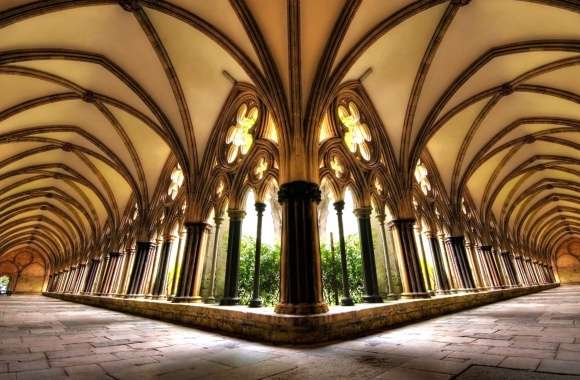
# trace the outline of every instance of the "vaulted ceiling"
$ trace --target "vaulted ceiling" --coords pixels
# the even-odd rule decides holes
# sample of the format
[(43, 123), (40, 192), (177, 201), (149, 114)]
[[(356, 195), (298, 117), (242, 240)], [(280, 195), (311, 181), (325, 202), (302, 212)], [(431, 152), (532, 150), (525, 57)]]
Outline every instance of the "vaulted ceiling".
[[(68, 255), (87, 251), (102, 232), (118, 227), (124, 212), (135, 205), (146, 209), (153, 198), (163, 167), (173, 153), (191, 177), (197, 172), (217, 116), (235, 82), (251, 83), (266, 98), (281, 94), (287, 103), (298, 102), (303, 109), (325, 82), (331, 91), (346, 81), (360, 80), (379, 115), (401, 168), (411, 166), (425, 149), (431, 154), (451, 201), (457, 204), (467, 191), (479, 209), (481, 219), (511, 231), (513, 238), (546, 251), (580, 231), (580, 133), (580, 4), (575, 0), (306, 0), (170, 0), (45, 0), (2, 0), (0, 8), (0, 254), (30, 244), (55, 262)], [(301, 34), (297, 42), (288, 28), (297, 17), (300, 22), (290, 29)]]

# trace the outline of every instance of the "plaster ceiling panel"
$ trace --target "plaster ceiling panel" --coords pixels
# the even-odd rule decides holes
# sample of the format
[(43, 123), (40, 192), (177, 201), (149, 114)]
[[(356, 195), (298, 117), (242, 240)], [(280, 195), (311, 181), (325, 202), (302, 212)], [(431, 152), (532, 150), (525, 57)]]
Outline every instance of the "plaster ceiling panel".
[(445, 8), (445, 5), (439, 5), (416, 15), (399, 25), (383, 36), (366, 50), (359, 58), (346, 75), (345, 81), (359, 79), (370, 67), (373, 72), (362, 82), (370, 97), (384, 125), (397, 157), (399, 156), (403, 123), (412, 86), (420, 61), (433, 31)]
[(53, 125), (57, 126), (70, 125), (81, 128), (98, 139), (117, 154), (124, 162), (130, 162), (130, 155), (117, 133), (111, 124), (93, 104), (86, 103), (79, 99), (72, 99), (38, 106), (17, 114), (7, 119), (0, 121), (0, 127), (3, 132), (19, 130), (41, 126)]
[(105, 95), (123, 102), (142, 113), (152, 120), (159, 122), (151, 111), (139, 97), (120, 79), (101, 65), (78, 61), (54, 59), (48, 60), (39, 60), (18, 62), (8, 65), (29, 68), (49, 73), (60, 77), (72, 82), (86, 90)]
[(580, 78), (580, 63), (563, 68), (534, 77), (524, 82), (527, 84), (539, 85), (547, 87), (555, 88), (575, 94), (580, 97), (580, 80), (571, 80), (571, 78)]
[(384, 20), (390, 17), (407, 6), (413, 3), (413, 0), (391, 0), (387, 1), (381, 0), (366, 0), (361, 2), (352, 20), (337, 54), (335, 65), (341, 61), (349, 51), (355, 47), (371, 30)]
[(167, 115), (171, 123), (179, 130), (181, 125), (178, 109), (170, 86), (158, 57), (134, 15), (123, 10), (117, 3), (104, 5), (86, 6), (47, 13), (40, 16), (32, 17), (7, 26), (0, 30), (0, 50), (47, 48), (52, 49), (69, 49), (101, 55), (118, 65), (143, 87)]
[(73, 220), (79, 225), (82, 225), (88, 228), (88, 223), (86, 223), (86, 219), (79, 214), (76, 214), (66, 207), (60, 201), (53, 199), (31, 198), (33, 199), (24, 200), (5, 206), (2, 210), (3, 214), (5, 211), (6, 213), (19, 208), (24, 207), (36, 205), (39, 203), (43, 203), (51, 206), (57, 209), (59, 209), (65, 214)]
[(245, 30), (245, 28), (228, 0), (197, 1), (185, 0), (170, 0), (170, 2), (178, 6), (203, 19), (221, 32), (239, 48), (253, 62), (255, 66), (261, 69), (259, 59), (253, 47), (252, 42)]
[[(436, 101), (459, 74), (480, 56), (492, 48), (516, 42), (555, 39), (578, 39), (580, 35), (580, 14), (566, 10), (562, 8), (546, 6), (526, 1), (504, 0), (486, 0), (484, 1), (472, 1), (467, 5), (459, 8), (451, 23), (446, 31), (432, 62), (424, 84), (415, 119), (414, 130), (414, 135)], [(469, 36), (469, 43), (466, 43), (466, 36)]]
[(123, 177), (113, 168), (96, 158), (90, 157), (90, 161), (95, 165), (97, 169), (108, 183), (112, 191), (121, 214), (123, 214), (125, 207), (127, 204), (128, 200), (132, 194), (132, 189)]
[(224, 70), (240, 82), (252, 83), (252, 81), (238, 63), (223, 49), (207, 36), (183, 22), (174, 19), (159, 12), (149, 10), (148, 14), (156, 28), (170, 56), (180, 81), (185, 96), (193, 127), (199, 160), (203, 156), (209, 136), (228, 95), (234, 84), (223, 74)]
[(494, 155), (475, 170), (467, 181), (467, 188), (473, 199), (477, 207), (479, 207), (487, 184), (493, 173), (493, 172), (508, 152), (504, 150)]
[(437, 167), (439, 173), (447, 190), (451, 189), (452, 176), (455, 163), (464, 138), (471, 125), (489, 99), (486, 98), (468, 107), (463, 111), (456, 114), (443, 125), (431, 138), (427, 144), (427, 148), (431, 155)]
[[(145, 173), (147, 186), (150, 196), (153, 196), (156, 185), (158, 182), (160, 173), (171, 153), (170, 147), (166, 144), (164, 140), (160, 137), (144, 123), (130, 114), (118, 108), (110, 107), (111, 111), (120, 122), (135, 148), (139, 160)], [(133, 177), (138, 181), (138, 176), (131, 163)]]
[(331, 34), (337, 20), (346, 2), (345, 0), (311, 0), (301, 3), (300, 11), (301, 19), (301, 63), (302, 105), (304, 109), (310, 93), (310, 90), (318, 68), (321, 63), (320, 60), (327, 44), (330, 40)]
[(0, 98), (0, 112), (20, 104), (30, 99), (42, 97), (58, 93), (69, 92), (65, 87), (46, 81), (20, 75), (15, 75), (4, 73), (0, 73), (0, 89), (2, 89), (2, 95)]
[(466, 155), (467, 160), (463, 161), (463, 169), (481, 147), (490, 140), (490, 138), (498, 133), (507, 125), (521, 118), (536, 117), (555, 117), (577, 119), (580, 115), (580, 105), (571, 101), (553, 96), (528, 92), (521, 92), (517, 91), (512, 94), (501, 99), (489, 113), (474, 135)]
[(484, 91), (511, 81), (528, 71), (549, 63), (562, 59), (577, 56), (577, 53), (553, 51), (532, 51), (512, 54), (495, 57), (491, 61), (481, 68), (463, 84), (453, 96), (446, 104), (441, 113), (442, 116), (450, 109), (472, 96)]

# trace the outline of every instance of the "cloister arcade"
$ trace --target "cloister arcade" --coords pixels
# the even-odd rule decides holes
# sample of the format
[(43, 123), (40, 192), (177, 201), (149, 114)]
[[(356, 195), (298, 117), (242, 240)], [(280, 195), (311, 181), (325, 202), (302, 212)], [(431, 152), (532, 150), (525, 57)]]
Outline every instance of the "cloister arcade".
[(327, 313), (330, 307), (411, 299), (428, 299), (456, 293), (474, 293), (558, 283), (555, 251), (579, 235), (579, 92), (580, 6), (573, 1), (553, 0), (242, 1), (70, 0), (40, 1), (12, 0), (0, 6), (0, 256), (24, 248), (45, 258), (48, 275), (43, 289), (49, 294), (72, 294), (131, 299), (150, 299), (173, 303), (205, 303), (225, 306), (274, 307), (275, 314), (305, 315)]

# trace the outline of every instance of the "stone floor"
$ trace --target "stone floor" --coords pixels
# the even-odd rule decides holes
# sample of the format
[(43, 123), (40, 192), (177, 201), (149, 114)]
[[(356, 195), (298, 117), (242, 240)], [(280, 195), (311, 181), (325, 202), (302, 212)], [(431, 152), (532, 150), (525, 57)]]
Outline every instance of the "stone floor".
[(394, 379), (398, 380), (413, 379), (580, 379), (580, 359), (580, 286), (564, 286), (558, 288), (386, 331), (359, 339), (316, 347), (275, 347), (241, 340), (217, 334), (40, 296), (22, 296), (0, 297), (0, 379), (55, 379), (66, 378), (89, 379), (145, 379), (152, 378), (175, 379)]

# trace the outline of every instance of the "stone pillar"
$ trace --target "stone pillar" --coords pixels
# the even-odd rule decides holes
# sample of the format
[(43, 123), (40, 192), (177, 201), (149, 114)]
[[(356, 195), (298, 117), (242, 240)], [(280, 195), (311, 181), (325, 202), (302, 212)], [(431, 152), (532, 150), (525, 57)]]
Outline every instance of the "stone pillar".
[(121, 277), (123, 269), (123, 265), (125, 254), (122, 252), (117, 252), (117, 256), (115, 259), (115, 264), (113, 268), (113, 272), (111, 278), (111, 282), (107, 291), (107, 295), (111, 296), (115, 296), (117, 292), (119, 284), (119, 281)]
[(183, 254), (185, 243), (186, 236), (187, 232), (185, 228), (182, 228), (177, 235), (179, 235), (178, 244), (174, 266), (173, 276), (171, 289), (170, 294), (168, 298), (172, 300), (176, 295), (181, 271), (181, 265), (180, 265), (183, 261)]
[(507, 270), (510, 280), (512, 286), (515, 287), (518, 285), (517, 277), (510, 256), (510, 252), (506, 251), (502, 253), (504, 260), (505, 266)]
[(431, 296), (427, 293), (419, 261), (419, 257), (414, 237), (413, 227), (415, 223), (415, 219), (397, 219), (392, 221), (397, 236), (396, 243), (398, 246), (398, 259), (403, 289), (403, 293), (400, 297), (407, 298), (428, 298)]
[(301, 181), (295, 181), (288, 183), (282, 184), (278, 193), (278, 200), (282, 206), (282, 219), (280, 291), (280, 301), (275, 309), (275, 313), (286, 314), (315, 314), (327, 312), (329, 308), (323, 299), (320, 256), (318, 221), (317, 220), (317, 205), (321, 199), (321, 193), (318, 184)]
[(459, 275), (466, 290), (475, 290), (475, 285), (472, 272), (467, 258), (467, 253), (465, 247), (465, 240), (464, 236), (450, 236), (449, 239), (450, 245), (456, 261), (458, 269)]
[(468, 261), (473, 269), (472, 273), (475, 273), (474, 277), (476, 289), (476, 291), (481, 291), (486, 290), (486, 288), (480, 264), (478, 258), (476, 249), (474, 245), (470, 242), (466, 241), (465, 245)]
[(528, 282), (522, 267), (521, 256), (517, 255), (514, 255), (514, 261), (516, 269), (517, 274), (519, 279), (519, 283), (523, 286), (528, 286)]
[(88, 272), (86, 278), (85, 283), (83, 287), (82, 294), (89, 293), (92, 281), (96, 268), (95, 259), (91, 259), (87, 265), (88, 265)]
[(212, 253), (212, 257), (210, 279), (210, 288), (209, 295), (205, 302), (211, 304), (216, 303), (215, 294), (215, 287), (217, 266), (219, 250), (219, 240), (220, 226), (224, 219), (221, 215), (214, 217), (214, 237)]
[(450, 294), (450, 285), (449, 280), (447, 274), (445, 270), (444, 259), (441, 250), (438, 238), (434, 235), (428, 233), (428, 239), (432, 253), (435, 269), (435, 276), (437, 287), (437, 293), (444, 294)]
[(343, 201), (338, 201), (333, 204), (336, 212), (339, 232), (339, 247), (341, 262), (341, 268), (343, 291), (343, 296), (341, 300), (341, 305), (346, 306), (353, 306), (354, 304), (350, 294), (350, 283), (348, 271), (348, 267), (343, 222), (343, 213), (345, 202)]
[(488, 268), (488, 272), (489, 272), (492, 283), (492, 289), (497, 289), (501, 287), (501, 283), (499, 281), (499, 274), (496, 266), (492, 256), (492, 247), (489, 245), (481, 245), (480, 248), (484, 259)]
[(413, 228), (419, 255), (419, 260), (421, 271), (424, 277), (425, 286), (426, 292), (433, 296), (435, 293), (433, 289), (431, 289), (431, 283), (429, 274), (428, 269), (426, 253), (425, 248), (423, 244), (421, 229), (419, 225), (415, 223)]
[(187, 235), (184, 248), (183, 260), (181, 267), (181, 271), (175, 297), (173, 297), (172, 302), (201, 302), (201, 298), (199, 294), (202, 270), (203, 270), (204, 254), (203, 248), (207, 234), (208, 224), (204, 222), (193, 222), (195, 223), (186, 222), (184, 225)]
[(155, 243), (148, 241), (146, 242), (137, 242), (137, 247), (134, 261), (126, 297), (136, 298), (144, 296), (143, 289), (144, 285), (146, 265), (151, 253), (155, 248)]
[(224, 297), (220, 300), (220, 305), (235, 305), (239, 304), (238, 288), (239, 286), (239, 266), (241, 243), (242, 222), (246, 214), (244, 210), (238, 210), (231, 209), (227, 211), (230, 221), (229, 228), (228, 242), (224, 286)]
[(126, 294), (130, 273), (130, 268), (132, 268), (132, 264), (134, 256), (134, 250), (130, 248), (127, 248), (123, 257), (122, 268), (115, 296), (120, 297), (124, 296)]
[(381, 303), (382, 299), (379, 295), (373, 244), (372, 237), (372, 231), (370, 217), (372, 210), (369, 206), (364, 208), (359, 208), (354, 211), (358, 221), (358, 225), (361, 250), (366, 293), (363, 297), (364, 302), (369, 303)]
[(255, 204), (255, 208), (257, 212), (257, 229), (255, 247), (254, 273), (253, 282), (253, 291), (252, 298), (249, 304), (250, 307), (262, 307), (262, 302), (260, 296), (260, 269), (261, 245), (262, 225), (263, 213), (266, 208), (266, 203), (256, 202)]
[(158, 238), (155, 241), (155, 245), (150, 254), (148, 258), (145, 271), (144, 288), (143, 292), (146, 298), (151, 298), (154, 296), (152, 294), (157, 271), (159, 257), (162, 246), (162, 239)]
[(462, 287), (460, 280), (457, 273), (449, 241), (443, 233), (438, 235), (440, 247), (446, 268), (448, 278), (450, 286), (450, 292), (455, 293), (459, 291)]
[(152, 293), (152, 297), (155, 299), (163, 298), (166, 297), (165, 291), (167, 284), (167, 273), (169, 258), (171, 250), (172, 245), (175, 237), (171, 235), (164, 236), (164, 238), (159, 256), (159, 262), (158, 267), (155, 278)]
[(386, 274), (387, 286), (387, 299), (391, 299), (390, 300), (398, 298), (393, 292), (393, 285), (391, 275), (391, 265), (388, 253), (388, 243), (387, 236), (385, 228), (385, 222), (386, 218), (385, 214), (377, 214), (377, 219), (379, 223), (382, 242), (383, 248), (383, 255)]

